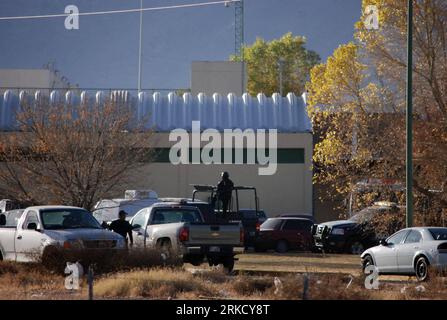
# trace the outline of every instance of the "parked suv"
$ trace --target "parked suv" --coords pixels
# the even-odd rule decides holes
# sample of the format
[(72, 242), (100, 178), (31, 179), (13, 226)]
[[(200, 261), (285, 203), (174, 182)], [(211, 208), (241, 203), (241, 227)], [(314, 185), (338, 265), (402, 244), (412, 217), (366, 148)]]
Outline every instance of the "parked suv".
[(311, 230), (313, 223), (311, 220), (303, 218), (285, 217), (268, 218), (260, 227), (260, 231), (255, 244), (255, 250), (260, 252), (272, 249), (280, 253), (284, 253), (291, 249), (298, 250), (312, 250), (313, 244)]
[(380, 235), (376, 234), (370, 223), (373, 218), (380, 214), (392, 212), (397, 212), (402, 208), (393, 203), (385, 202), (376, 202), (373, 206), (365, 208), (347, 220), (341, 220), (331, 221), (319, 224), (314, 224), (312, 228), (312, 233), (315, 243), (316, 249), (327, 252), (347, 253), (359, 255), (368, 248), (377, 245), (380, 239), (388, 235)]

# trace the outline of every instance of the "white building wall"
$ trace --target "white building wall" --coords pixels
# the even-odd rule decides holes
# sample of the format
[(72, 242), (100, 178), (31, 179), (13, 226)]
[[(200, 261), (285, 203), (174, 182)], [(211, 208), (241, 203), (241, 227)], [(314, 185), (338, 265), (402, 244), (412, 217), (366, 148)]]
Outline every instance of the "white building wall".
[(4, 87), (19, 88), (49, 88), (50, 80), (50, 70), (42, 69), (0, 69), (0, 88)]
[(194, 61), (191, 66), (191, 91), (194, 96), (200, 93), (204, 93), (208, 95), (211, 95), (216, 92), (226, 95), (230, 93), (240, 96), (245, 92), (245, 85), (247, 81), (246, 76), (246, 70), (244, 70), (242, 62), (218, 61)]

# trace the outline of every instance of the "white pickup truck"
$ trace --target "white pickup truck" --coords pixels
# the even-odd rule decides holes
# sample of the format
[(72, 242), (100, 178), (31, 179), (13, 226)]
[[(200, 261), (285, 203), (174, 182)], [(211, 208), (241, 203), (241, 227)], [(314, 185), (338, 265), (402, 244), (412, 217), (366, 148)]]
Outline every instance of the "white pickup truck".
[(134, 245), (138, 247), (160, 249), (167, 255), (175, 258), (179, 258), (185, 262), (195, 265), (199, 265), (206, 259), (210, 266), (222, 264), (227, 271), (231, 271), (234, 266), (234, 247), (243, 247), (244, 239), (244, 231), (241, 223), (220, 223), (208, 224), (204, 222), (203, 217), (200, 211), (197, 207), (174, 202), (156, 203), (150, 207), (141, 210), (130, 220), (133, 230)]
[(116, 250), (125, 248), (125, 241), (123, 237), (111, 231), (103, 229), (99, 223), (90, 212), (82, 208), (65, 206), (36, 206), (10, 211), (0, 214), (0, 260), (9, 260), (21, 262), (32, 262), (38, 260), (44, 261), (46, 256), (68, 249), (97, 249)]

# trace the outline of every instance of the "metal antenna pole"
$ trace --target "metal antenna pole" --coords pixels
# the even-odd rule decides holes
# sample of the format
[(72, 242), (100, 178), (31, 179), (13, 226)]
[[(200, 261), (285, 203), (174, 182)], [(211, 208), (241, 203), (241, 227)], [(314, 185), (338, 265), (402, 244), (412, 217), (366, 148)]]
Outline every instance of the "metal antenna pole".
[(413, 113), (412, 98), (412, 67), (413, 61), (412, 57), (413, 37), (413, 0), (408, 0), (407, 37), (407, 99), (406, 122), (406, 133), (407, 137), (406, 142), (406, 227), (412, 227), (413, 223), (413, 145), (412, 147), (413, 139), (412, 131), (413, 127), (412, 120)]
[(242, 93), (246, 92), (245, 91), (245, 71), (244, 52), (243, 48), (244, 44), (244, 0), (240, 0), (235, 3), (235, 56), (240, 57), (242, 65), (242, 76), (241, 83)]
[(142, 85), (142, 42), (143, 22), (143, 0), (140, 0), (140, 10), (141, 8), (140, 15), (140, 19), (139, 42), (139, 55), (138, 74), (138, 93), (142, 92), (141, 91)]

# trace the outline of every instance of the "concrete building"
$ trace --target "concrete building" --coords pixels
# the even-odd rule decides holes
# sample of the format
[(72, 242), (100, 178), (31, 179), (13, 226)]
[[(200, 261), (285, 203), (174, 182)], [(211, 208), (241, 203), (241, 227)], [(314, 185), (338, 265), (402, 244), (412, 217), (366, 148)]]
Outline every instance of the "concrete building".
[[(261, 94), (254, 98), (246, 94), (240, 96), (229, 94), (225, 96), (216, 93), (211, 96), (201, 93), (197, 95), (186, 93), (182, 96), (171, 93), (165, 96), (159, 93), (149, 94), (143, 91), (136, 97), (124, 92), (111, 93), (111, 97), (127, 104), (135, 113), (137, 120), (144, 120), (145, 128), (152, 128), (156, 131), (145, 147), (152, 148), (155, 152), (155, 157), (142, 167), (136, 175), (130, 178), (132, 182), (124, 189), (152, 189), (162, 197), (191, 197), (194, 184), (217, 184), (221, 171), (228, 171), (236, 185), (248, 185), (257, 187), (260, 208), (265, 210), (268, 215), (272, 216), (282, 213), (296, 213), (313, 214), (312, 165), (313, 138), (310, 121), (305, 108), (305, 96), (298, 97), (291, 93), (284, 97), (274, 94), (271, 98)], [(239, 149), (243, 150), (242, 162), (238, 163), (232, 155), (228, 164), (205, 164), (201, 157), (196, 165), (190, 161), (176, 165), (172, 164), (169, 154), (178, 140), (170, 141), (170, 135), (174, 129), (182, 129), (191, 141), (187, 149), (191, 152), (203, 148), (207, 142), (201, 141), (196, 146), (192, 142), (193, 121), (200, 121), (200, 134), (209, 129), (216, 129), (218, 134), (230, 129), (241, 129), (234, 139), (240, 138), (247, 128), (259, 132), (259, 130), (277, 130), (277, 146), (271, 148), (269, 156), (273, 151), (277, 154), (275, 174), (269, 175), (260, 175), (259, 169), (264, 168), (257, 152), (262, 147), (260, 138), (256, 138), (255, 150), (244, 142), (227, 148), (221, 139), (220, 149), (223, 154), (228, 148), (232, 152)], [(0, 130), (5, 131), (18, 130), (13, 113), (24, 99), (28, 100), (36, 95), (28, 91), (17, 95), (9, 91), (0, 96)], [(87, 92), (80, 93), (52, 91), (49, 96), (49, 103), (62, 102), (72, 106), (82, 102), (94, 104), (101, 103), (108, 97), (102, 91), (90, 96)], [(241, 207), (254, 208), (254, 198), (242, 196)], [(248, 151), (255, 151), (256, 157), (254, 162), (248, 161)], [(115, 196), (122, 196), (123, 191)]]
[(61, 75), (58, 71), (51, 68), (46, 69), (0, 69), (0, 93), (6, 92), (6, 88), (33, 88), (48, 89), (43, 91), (47, 94), (52, 88), (63, 89), (75, 88), (74, 86), (68, 82), (67, 78)]
[(211, 95), (218, 92), (224, 95), (231, 93), (241, 96), (245, 91), (245, 85), (247, 82), (247, 76), (246, 69), (242, 62), (220, 61), (194, 61), (191, 66), (191, 90), (192, 94), (196, 95), (200, 93), (204, 93), (208, 95)]

